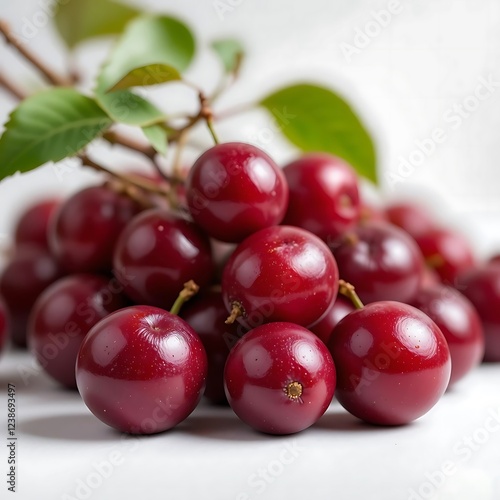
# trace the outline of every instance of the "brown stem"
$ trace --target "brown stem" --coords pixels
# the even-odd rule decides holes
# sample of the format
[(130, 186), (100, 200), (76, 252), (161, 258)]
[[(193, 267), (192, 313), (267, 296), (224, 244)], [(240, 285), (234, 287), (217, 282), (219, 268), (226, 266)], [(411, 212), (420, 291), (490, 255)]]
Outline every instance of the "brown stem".
[(436, 253), (429, 256), (425, 259), (427, 265), (432, 268), (434, 269), (442, 267), (444, 263), (444, 259), (441, 254)]
[(355, 287), (351, 284), (341, 279), (339, 281), (339, 294), (340, 294), (348, 298), (352, 302), (356, 309), (363, 309), (364, 305), (355, 291)]
[(151, 161), (152, 164), (159, 176), (169, 183), (171, 180), (162, 170), (156, 160), (156, 152), (153, 147), (141, 141), (136, 140), (112, 130), (107, 130), (102, 137), (111, 144), (121, 146), (141, 154)]
[(126, 184), (121, 181), (117, 180), (111, 180), (106, 184), (108, 188), (118, 193), (121, 193), (132, 199), (142, 207), (146, 209), (149, 208), (154, 208), (158, 205), (153, 201), (152, 197), (148, 196), (144, 191), (131, 184)]
[(199, 91), (200, 112), (200, 116), (204, 119), (215, 144), (219, 144), (219, 141), (214, 129), (213, 124), (213, 114), (210, 103), (209, 99), (206, 97), (202, 91)]
[(91, 160), (86, 154), (83, 153), (78, 155), (83, 165), (91, 168), (97, 171), (102, 172), (128, 185), (132, 185), (151, 193), (164, 196), (168, 196), (169, 190), (163, 186), (153, 182), (148, 181), (145, 179), (137, 178), (131, 179), (125, 175), (113, 171)]
[(184, 288), (179, 294), (171, 309), (170, 308), (170, 313), (173, 314), (178, 315), (183, 304), (188, 300), (194, 296), (199, 290), (199, 286), (192, 280), (187, 281), (189, 282), (184, 283)]
[(0, 70), (0, 86), (9, 92), (12, 96), (18, 100), (22, 100), (26, 98), (28, 94), (21, 90), (20, 90), (18, 86), (8, 79), (6, 77), (4, 72)]
[(225, 321), (226, 324), (233, 324), (236, 320), (239, 316), (240, 317), (244, 315), (244, 310), (242, 306), (239, 302), (235, 301), (231, 304), (231, 311), (230, 315)]
[(181, 164), (182, 156), (182, 152), (187, 142), (188, 137), (187, 130), (186, 130), (181, 133), (178, 140), (173, 161), (172, 172), (172, 177), (175, 183), (180, 184), (184, 182), (184, 179), (182, 169), (182, 162)]
[(8, 23), (4, 20), (0, 20), (0, 33), (2, 33), (7, 43), (13, 47), (43, 75), (48, 82), (56, 86), (67, 86), (71, 85), (71, 81), (69, 78), (62, 76), (55, 72), (50, 68), (34, 54), (29, 51), (12, 32)]
[(103, 134), (103, 138), (110, 143), (122, 146), (132, 150), (140, 153), (150, 159), (152, 159), (156, 156), (156, 152), (153, 147), (141, 141), (138, 141), (127, 136), (125, 136), (115, 131), (108, 130)]
[(187, 131), (193, 127), (199, 120), (203, 118), (201, 112), (196, 115), (192, 116), (188, 118), (188, 122), (183, 126), (181, 128), (175, 129), (173, 133), (169, 137), (169, 143), (178, 142), (182, 135)]

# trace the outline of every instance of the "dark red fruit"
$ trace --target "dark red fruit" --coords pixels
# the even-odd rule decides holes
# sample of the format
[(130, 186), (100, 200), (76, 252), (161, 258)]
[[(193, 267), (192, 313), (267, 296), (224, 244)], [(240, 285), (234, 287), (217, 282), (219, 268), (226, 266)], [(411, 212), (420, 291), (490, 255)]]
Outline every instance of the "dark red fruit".
[(338, 272), (335, 260), (325, 243), (316, 236), (306, 230), (289, 226), (274, 226), (255, 233), (240, 244), (231, 256), (223, 272), (222, 285), (222, 293), (225, 304), (229, 311), (239, 310), (240, 315), (237, 319), (248, 328), (275, 321), (288, 321), (307, 327), (320, 319), (332, 305), (338, 291)]
[(469, 300), (451, 287), (440, 285), (435, 285), (421, 290), (412, 304), (425, 313), (434, 321), (446, 338), (450, 352), (452, 364), (450, 386), (459, 380), (480, 363), (483, 357), (485, 345), (484, 335), (479, 315)]
[(472, 250), (468, 241), (460, 234), (449, 229), (437, 228), (422, 233), (415, 237), (417, 243), (426, 261), (427, 265), (436, 271), (443, 283), (451, 285), (455, 284), (458, 274), (474, 266), (474, 259)]
[(61, 279), (49, 286), (38, 298), (31, 313), (28, 328), (28, 345), (42, 368), (57, 381), (69, 388), (76, 388), (75, 371), (75, 364), (80, 346), (85, 336), (92, 326), (112, 312), (129, 304), (122, 293), (122, 287), (115, 278), (110, 279), (102, 276), (81, 274), (69, 276)]
[(429, 213), (422, 207), (413, 203), (396, 203), (386, 208), (385, 213), (390, 222), (404, 230), (412, 236), (415, 237), (422, 233), (432, 230), (435, 226), (435, 222)]
[(456, 284), (457, 289), (467, 297), (476, 309), (481, 319), (485, 338), (485, 346), (484, 361), (496, 362), (500, 361), (500, 266), (497, 264), (491, 264), (469, 270), (459, 275)]
[(355, 310), (355, 308), (350, 300), (340, 295), (338, 295), (333, 305), (322, 319), (309, 327), (310, 330), (315, 334), (326, 344), (328, 341), (335, 327), (346, 315)]
[(29, 207), (26, 211), (22, 213), (16, 224), (14, 232), (14, 238), (16, 246), (25, 245), (33, 245), (42, 247), (44, 249), (48, 250), (48, 232), (49, 222), (53, 214), (61, 201), (54, 199), (48, 199), (39, 202)]
[(284, 217), (288, 202), (288, 187), (282, 171), (268, 155), (258, 148), (245, 143), (225, 143), (214, 146), (201, 155), (191, 169), (186, 183), (188, 207), (192, 217), (211, 237), (228, 242), (238, 242), (260, 229), (280, 223)]
[(357, 176), (353, 168), (341, 159), (325, 153), (309, 153), (285, 166), (283, 170), (288, 183), (290, 192), (288, 208), (283, 224), (301, 227), (315, 234), (325, 241), (329, 241), (337, 237), (358, 222), (360, 214), (360, 205)]
[(0, 353), (2, 352), (7, 342), (10, 337), (10, 333), (9, 328), (10, 327), (7, 309), (5, 304), (2, 298), (0, 296)]
[(488, 263), (492, 264), (495, 263), (500, 263), (500, 254), (494, 254), (489, 258)]
[(204, 396), (215, 404), (221, 404), (227, 402), (224, 390), (223, 376), (225, 363), (230, 350), (239, 339), (247, 330), (239, 323), (226, 324), (227, 312), (220, 291), (208, 291), (195, 297), (183, 306), (180, 315), (193, 329), (199, 336), (206, 350), (208, 365), (207, 381)]
[(359, 296), (364, 303), (368, 303), (383, 300), (395, 300), (403, 302), (410, 302), (416, 295), (420, 287), (424, 271), (424, 262), (421, 254), (415, 242), (405, 232), (389, 223), (377, 222), (368, 222), (358, 226), (329, 245), (338, 264), (340, 277), (354, 286)]
[(67, 271), (74, 273), (89, 273), (110, 272), (112, 264), (112, 257), (116, 241), (123, 228), (141, 209), (139, 205), (128, 197), (103, 186), (87, 188), (76, 193), (63, 203), (53, 218), (49, 233), (49, 242), (51, 250)]
[(28, 319), (31, 309), (36, 300), (45, 288), (62, 276), (62, 271), (52, 255), (42, 248), (35, 246), (24, 246), (19, 248), (5, 268), (0, 278), (0, 293), (3, 297), (9, 313), (12, 341), (17, 345), (22, 347), (26, 346), (26, 331)]
[(330, 338), (328, 346), (333, 357), (337, 372), (337, 384), (336, 397), (345, 409), (359, 418), (371, 423), (385, 425), (396, 425), (408, 423), (427, 413), (437, 402), (445, 391), (449, 383), (451, 368), (450, 354), (445, 337), (433, 321), (426, 315), (414, 307), (396, 302), (385, 301), (370, 304), (349, 314), (338, 324)]
[(94, 415), (108, 425), (120, 431), (136, 434), (153, 434), (172, 428), (187, 417), (197, 405), (204, 391), (207, 368), (207, 361), (202, 342), (190, 326), (177, 316), (159, 308), (147, 306), (132, 306), (112, 313), (95, 325), (83, 340), (76, 363), (76, 377), (78, 389), (85, 403)]
[(194, 224), (161, 209), (151, 209), (140, 214), (125, 228), (117, 242), (114, 257), (114, 273), (121, 281), (128, 296), (137, 303), (152, 305), (170, 309), (184, 283), (192, 278), (201, 288), (211, 282), (213, 271), (210, 242), (207, 236)]
[(324, 343), (307, 329), (291, 323), (277, 322), (261, 326), (247, 333), (234, 347), (227, 360), (224, 376), (226, 394), (230, 405), (239, 418), (252, 427), (260, 431), (273, 434), (289, 434), (301, 431), (314, 424), (325, 412), (332, 400), (336, 383), (335, 368), (332, 359)]

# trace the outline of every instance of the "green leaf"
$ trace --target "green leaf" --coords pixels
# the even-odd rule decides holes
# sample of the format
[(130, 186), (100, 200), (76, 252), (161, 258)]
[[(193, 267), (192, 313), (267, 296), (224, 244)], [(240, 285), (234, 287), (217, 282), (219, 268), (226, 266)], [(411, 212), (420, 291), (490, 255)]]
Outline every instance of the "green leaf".
[(4, 132), (0, 139), (0, 179), (13, 174), (18, 171), (27, 172), (49, 161), (56, 162), (66, 157), (74, 155), (83, 148), (113, 123), (92, 98), (82, 95), (73, 89), (65, 88), (53, 88), (34, 95), (21, 102), (11, 115)]
[(150, 143), (157, 152), (162, 155), (165, 156), (167, 152), (168, 138), (168, 132), (166, 128), (161, 125), (150, 125), (152, 126), (142, 127), (142, 131)]
[(68, 0), (70, 1), (60, 2), (55, 17), (55, 24), (60, 34), (68, 46), (72, 48), (82, 41), (99, 36), (113, 35), (121, 33), (128, 22), (140, 13), (138, 10), (117, 2), (110, 0)]
[(117, 88), (123, 89), (133, 86), (148, 86), (179, 79), (181, 74), (189, 65), (195, 53), (195, 43), (194, 38), (188, 27), (176, 19), (165, 16), (142, 16), (129, 24), (116, 46), (98, 78), (98, 93), (104, 93)]
[(275, 118), (283, 134), (295, 145), (303, 151), (324, 151), (341, 157), (351, 164), (359, 174), (376, 183), (377, 179), (375, 149), (372, 139), (362, 123), (350, 106), (339, 95), (328, 89), (312, 84), (297, 84), (280, 90), (268, 96), (260, 102)]
[(125, 124), (142, 127), (152, 125), (164, 121), (166, 118), (165, 114), (150, 102), (128, 90), (121, 90), (105, 94), (96, 94), (96, 101), (109, 116), (114, 121)]
[(214, 41), (210, 44), (221, 60), (227, 73), (237, 73), (244, 53), (243, 47), (239, 41), (234, 39), (223, 39)]
[(171, 66), (160, 64), (153, 64), (134, 69), (130, 72), (113, 86), (110, 91), (125, 89), (136, 86), (147, 86), (181, 79), (181, 75), (176, 69)]

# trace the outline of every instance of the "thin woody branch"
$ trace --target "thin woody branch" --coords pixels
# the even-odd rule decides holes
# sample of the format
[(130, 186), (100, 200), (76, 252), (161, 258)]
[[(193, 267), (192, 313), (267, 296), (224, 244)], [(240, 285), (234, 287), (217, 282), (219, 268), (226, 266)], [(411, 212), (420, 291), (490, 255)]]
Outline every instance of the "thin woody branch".
[(2, 33), (7, 43), (17, 50), (20, 54), (36, 68), (48, 82), (56, 86), (68, 86), (72, 83), (70, 79), (62, 76), (55, 72), (36, 56), (25, 47), (13, 33), (6, 21), (0, 19), (0, 33)]

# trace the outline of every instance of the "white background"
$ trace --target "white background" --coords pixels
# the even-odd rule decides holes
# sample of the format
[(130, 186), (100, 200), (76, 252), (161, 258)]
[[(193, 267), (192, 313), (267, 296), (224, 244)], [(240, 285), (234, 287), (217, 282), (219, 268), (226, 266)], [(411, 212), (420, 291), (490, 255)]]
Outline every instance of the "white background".
[[(500, 87), (458, 124), (446, 118), (456, 114), (454, 106), (469, 102), (482, 78), (500, 83), (500, 2), (496, 0), (417, 0), (401, 2), (399, 12), (358, 52), (347, 58), (342, 48), (355, 43), (358, 30), (373, 29), (374, 12), (389, 8), (389, 1), (343, 0), (222, 0), (231, 8), (219, 16), (212, 0), (142, 1), (145, 8), (179, 15), (195, 29), (200, 47), (217, 37), (232, 35), (241, 39), (249, 52), (240, 81), (221, 101), (218, 110), (257, 99), (283, 83), (299, 80), (317, 80), (341, 92), (362, 116), (377, 142), (382, 200), (412, 195), (425, 202), (440, 218), (467, 233), (480, 257), (500, 249), (500, 179), (498, 159), (500, 155)], [(75, 495), (76, 480), (85, 480), (93, 470), (91, 463), (106, 460), (114, 449), (124, 453), (124, 461), (90, 498), (133, 498), (154, 493), (164, 498), (237, 498), (240, 491), (252, 498), (322, 498), (399, 500), (410, 498), (410, 488), (417, 489), (448, 460), (459, 461), (454, 449), (482, 426), (490, 411), (499, 411), (498, 367), (484, 367), (453, 392), (433, 412), (412, 426), (390, 430), (361, 427), (335, 407), (319, 427), (294, 438), (272, 439), (249, 432), (226, 411), (202, 409), (183, 429), (141, 441), (137, 448), (122, 447), (123, 441), (87, 413), (77, 395), (59, 391), (54, 384), (44, 379), (23, 384), (17, 369), (28, 360), (5, 357), (0, 364), (2, 388), (7, 381), (17, 383), (21, 435), (19, 445), (19, 498), (64, 498), (64, 494)], [(490, 435), (434, 493), (433, 499), (500, 499), (500, 433)], [(28, 202), (52, 193), (70, 192), (93, 178), (73, 168), (62, 175), (50, 165), (36, 172), (0, 182), (0, 244), (6, 244), (14, 219)], [(65, 53), (38, 0), (0, 0), (0, 15), (8, 19), (16, 33), (28, 36), (28, 47), (61, 71), (65, 69)], [(221, 139), (255, 142), (283, 162), (296, 154), (279, 136), (264, 113), (255, 112), (217, 125)], [(395, 188), (388, 181), (390, 172), (397, 173), (401, 157), (408, 158), (418, 142), (430, 138), (437, 127), (444, 130), (447, 138)], [(275, 462), (285, 445), (296, 439), (305, 449), (287, 466), (263, 492), (249, 483), (253, 474)], [(7, 71), (26, 89), (35, 90), (41, 85), (34, 72), (0, 43), (0, 71)], [(216, 85), (219, 67), (214, 55), (203, 47), (188, 76), (209, 91)], [(86, 75), (84, 87), (89, 88), (109, 43), (89, 43), (77, 50), (78, 68)], [(172, 95), (165, 89), (148, 92), (167, 113), (194, 109), (193, 94), (172, 85)], [(106, 164), (116, 168), (136, 167), (142, 159), (114, 152), (102, 144), (94, 150)], [(0, 91), (0, 122), (4, 122), (16, 103)], [(208, 134), (200, 129), (197, 139), (209, 145)], [(0, 483), (1, 499), (6, 489)]]

